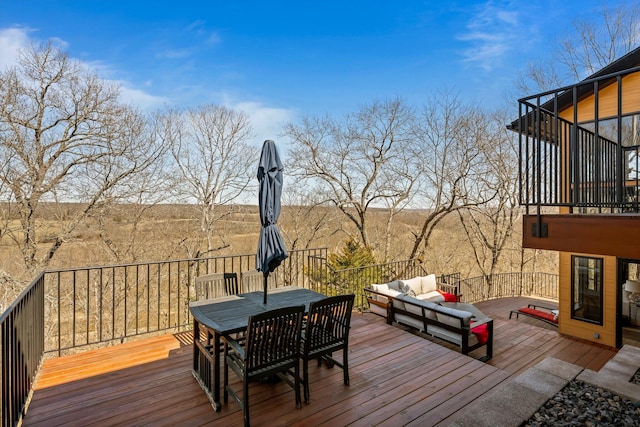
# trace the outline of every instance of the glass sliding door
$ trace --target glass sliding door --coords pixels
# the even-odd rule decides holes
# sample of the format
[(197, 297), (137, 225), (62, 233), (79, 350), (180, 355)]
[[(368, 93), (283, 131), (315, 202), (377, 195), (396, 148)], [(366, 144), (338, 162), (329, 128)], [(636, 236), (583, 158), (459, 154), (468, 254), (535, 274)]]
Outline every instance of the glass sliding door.
[(599, 258), (579, 256), (573, 255), (572, 260), (572, 305), (571, 318), (592, 323), (603, 324), (603, 259)]

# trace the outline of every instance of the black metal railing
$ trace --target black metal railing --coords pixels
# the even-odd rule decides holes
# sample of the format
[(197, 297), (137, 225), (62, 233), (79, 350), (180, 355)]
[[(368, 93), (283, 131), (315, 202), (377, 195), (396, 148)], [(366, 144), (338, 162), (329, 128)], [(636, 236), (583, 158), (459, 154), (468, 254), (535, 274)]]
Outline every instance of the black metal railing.
[[(46, 333), (45, 352), (55, 352), (59, 355), (87, 346), (122, 342), (131, 337), (153, 333), (178, 331), (191, 328), (192, 320), (189, 311), (189, 302), (195, 300), (194, 278), (208, 273), (235, 272), (240, 278), (243, 272), (255, 271), (255, 254), (239, 255), (93, 267), (48, 271), (44, 273), (46, 300)], [(270, 282), (282, 286), (294, 284), (303, 287), (311, 287), (305, 271), (309, 270), (308, 264), (311, 257), (326, 257), (327, 248), (290, 251), (289, 256), (270, 276)]]
[[(57, 355), (112, 343), (118, 343), (139, 335), (187, 330), (193, 326), (187, 306), (194, 296), (194, 279), (199, 275), (216, 272), (241, 272), (255, 270), (255, 254), (119, 265), (48, 271), (40, 274), (2, 315), (2, 386), (0, 400), (2, 407), (2, 426), (12, 426), (20, 423), (41, 362), (47, 354)], [(356, 294), (359, 309), (367, 308), (363, 288), (373, 283), (381, 283), (428, 274), (423, 265), (412, 260), (401, 261), (337, 271), (327, 268), (327, 248), (291, 251), (288, 259), (274, 272), (278, 285), (296, 285), (318, 291), (327, 295), (352, 292)], [(461, 279), (459, 273), (438, 275), (438, 281), (457, 286), (466, 303), (504, 296), (529, 295), (557, 299), (557, 276), (538, 273), (495, 274), (490, 278)]]
[[(576, 85), (556, 89), (519, 100), (519, 118), (511, 128), (519, 133), (520, 143), (520, 204), (527, 207), (537, 207), (539, 213), (542, 206), (566, 206), (576, 213), (606, 213), (639, 212), (639, 200), (640, 178), (638, 166), (639, 145), (637, 128), (638, 112), (625, 111), (622, 104), (623, 78), (640, 71), (640, 67), (581, 82)], [(617, 110), (606, 113), (598, 111), (600, 88), (613, 83), (618, 83)], [(585, 95), (592, 93), (595, 101), (588, 107), (578, 106)], [(568, 112), (574, 117), (560, 117)], [(578, 108), (591, 108), (586, 113)]]
[(5, 311), (0, 318), (1, 326), (1, 367), (2, 386), (0, 400), (2, 411), (2, 426), (10, 426), (17, 425), (21, 422), (26, 404), (32, 389), (32, 386), (44, 354), (44, 324), (45, 320), (44, 299), (45, 295), (44, 274), (40, 273), (34, 280)]
[(558, 301), (558, 275), (556, 274), (533, 272), (523, 272), (521, 273), (503, 273), (464, 279), (459, 282), (459, 291), (463, 296), (463, 301), (473, 303), (493, 299), (507, 297), (517, 297), (521, 296), (545, 298)]

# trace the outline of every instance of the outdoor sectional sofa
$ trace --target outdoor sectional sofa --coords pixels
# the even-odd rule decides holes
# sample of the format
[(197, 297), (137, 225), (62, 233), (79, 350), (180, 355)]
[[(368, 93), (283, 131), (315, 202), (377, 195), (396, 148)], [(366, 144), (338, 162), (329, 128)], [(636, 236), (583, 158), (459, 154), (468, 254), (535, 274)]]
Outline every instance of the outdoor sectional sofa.
[[(462, 353), (466, 355), (473, 350), (486, 346), (486, 355), (479, 360), (485, 361), (491, 359), (493, 347), (493, 320), (487, 317), (473, 305), (459, 302), (459, 297), (455, 290), (442, 284), (437, 284), (435, 274), (406, 280), (398, 280), (384, 284), (373, 284), (369, 287), (364, 289), (370, 306), (370, 311), (386, 318), (387, 323), (391, 324), (395, 322), (418, 330), (426, 334), (454, 344), (460, 348)], [(446, 292), (451, 290), (455, 292)]]

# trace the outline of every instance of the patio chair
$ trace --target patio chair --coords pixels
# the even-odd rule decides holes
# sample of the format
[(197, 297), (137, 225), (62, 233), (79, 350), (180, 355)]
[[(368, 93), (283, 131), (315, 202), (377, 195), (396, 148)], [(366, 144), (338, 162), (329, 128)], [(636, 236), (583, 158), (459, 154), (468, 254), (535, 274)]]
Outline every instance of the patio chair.
[(228, 295), (236, 295), (240, 293), (240, 289), (238, 281), (237, 275), (234, 271), (233, 273), (216, 273), (200, 276), (195, 279), (196, 295), (198, 300), (215, 298)]
[[(355, 295), (350, 294), (330, 297), (310, 304), (309, 311), (302, 337), (302, 347), (301, 358), (303, 362), (303, 383), (305, 403), (309, 403), (310, 397), (308, 367), (309, 360), (318, 359), (318, 366), (321, 366), (322, 360), (326, 361), (329, 367), (336, 365), (343, 369), (343, 379), (345, 385), (349, 385), (348, 362), (348, 340), (351, 316)], [(342, 350), (342, 363), (332, 358), (332, 352)]]
[[(299, 361), (301, 326), (304, 313), (304, 305), (271, 310), (249, 317), (244, 343), (239, 342), (233, 336), (223, 335), (224, 347), (224, 402), (227, 403), (229, 393), (243, 410), (245, 426), (249, 426), (249, 382), (277, 375), (295, 390), (296, 408), (301, 408)], [(242, 380), (242, 400), (238, 395), (229, 385), (229, 367)]]
[[(244, 292), (248, 292), (263, 291), (264, 287), (264, 273), (260, 271), (256, 270), (251, 270), (247, 271), (241, 272), (241, 281)], [(276, 277), (273, 275), (269, 275), (268, 280), (268, 288), (271, 289), (275, 287), (276, 281)]]
[[(236, 273), (214, 273), (200, 276), (195, 279), (196, 295), (197, 300), (211, 299), (229, 295), (236, 295), (240, 293), (240, 289)], [(204, 347), (209, 350), (213, 347), (212, 336), (207, 336), (208, 344)], [(243, 333), (238, 333), (235, 337), (239, 340), (243, 339)], [(219, 347), (219, 352), (223, 351), (223, 344), (221, 343)]]

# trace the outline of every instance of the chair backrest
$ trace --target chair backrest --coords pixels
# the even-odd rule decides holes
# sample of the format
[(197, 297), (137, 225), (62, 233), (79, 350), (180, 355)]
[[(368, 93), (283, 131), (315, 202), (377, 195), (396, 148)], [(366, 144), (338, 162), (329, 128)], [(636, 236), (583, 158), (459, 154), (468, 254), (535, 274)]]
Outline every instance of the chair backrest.
[[(241, 272), (241, 281), (244, 292), (248, 292), (261, 291), (264, 289), (264, 276), (263, 272), (256, 270), (251, 270), (249, 271)], [(268, 289), (271, 289), (275, 287), (275, 276), (271, 274), (268, 278)]]
[(235, 295), (241, 293), (236, 273), (214, 273), (197, 277), (195, 280), (196, 292), (196, 296), (198, 300), (215, 298), (228, 295)]
[(348, 337), (350, 326), (351, 313), (352, 313), (355, 295), (350, 294), (330, 297), (324, 299), (310, 304), (305, 333), (304, 346), (303, 351), (305, 355), (312, 355), (317, 351), (329, 351), (332, 349), (346, 348), (348, 344)]
[(256, 371), (267, 372), (271, 366), (276, 370), (286, 364), (298, 363), (302, 319), (304, 315), (304, 305), (269, 310), (249, 317), (246, 337), (245, 352), (247, 376)]

